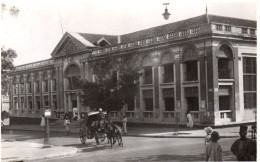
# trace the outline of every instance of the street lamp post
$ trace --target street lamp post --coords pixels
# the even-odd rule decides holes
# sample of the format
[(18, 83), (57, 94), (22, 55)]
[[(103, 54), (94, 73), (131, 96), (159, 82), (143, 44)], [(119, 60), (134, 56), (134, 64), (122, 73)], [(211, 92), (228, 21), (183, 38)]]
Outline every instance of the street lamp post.
[(44, 148), (50, 147), (49, 134), (49, 117), (51, 117), (51, 111), (48, 106), (47, 106), (44, 113), (44, 117), (46, 118), (46, 122), (45, 133), (46, 135), (45, 136), (43, 149)]

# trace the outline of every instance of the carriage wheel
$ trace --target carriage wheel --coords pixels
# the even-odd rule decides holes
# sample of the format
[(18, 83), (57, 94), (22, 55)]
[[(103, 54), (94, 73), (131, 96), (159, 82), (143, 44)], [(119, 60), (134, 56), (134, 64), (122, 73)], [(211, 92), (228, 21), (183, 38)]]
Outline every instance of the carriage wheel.
[(86, 135), (85, 137), (83, 129), (81, 129), (79, 130), (80, 140), (82, 144), (85, 144), (86, 140)]

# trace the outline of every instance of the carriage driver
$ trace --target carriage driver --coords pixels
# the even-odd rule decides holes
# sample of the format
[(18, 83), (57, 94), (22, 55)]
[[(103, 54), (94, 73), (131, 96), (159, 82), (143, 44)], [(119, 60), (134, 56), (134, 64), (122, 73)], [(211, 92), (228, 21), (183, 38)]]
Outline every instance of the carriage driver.
[(102, 109), (103, 108), (99, 108), (99, 114), (98, 118), (99, 124), (99, 128), (103, 128), (102, 127), (104, 123), (105, 116)]

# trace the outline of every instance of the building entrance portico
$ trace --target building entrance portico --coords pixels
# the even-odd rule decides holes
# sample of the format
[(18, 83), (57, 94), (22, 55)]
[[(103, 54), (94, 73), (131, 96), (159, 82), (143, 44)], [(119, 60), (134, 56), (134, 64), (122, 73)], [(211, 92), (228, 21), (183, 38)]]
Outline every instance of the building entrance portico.
[(80, 91), (78, 90), (66, 90), (65, 93), (65, 112), (73, 111), (73, 108), (77, 108), (79, 113), (79, 117), (80, 115)]

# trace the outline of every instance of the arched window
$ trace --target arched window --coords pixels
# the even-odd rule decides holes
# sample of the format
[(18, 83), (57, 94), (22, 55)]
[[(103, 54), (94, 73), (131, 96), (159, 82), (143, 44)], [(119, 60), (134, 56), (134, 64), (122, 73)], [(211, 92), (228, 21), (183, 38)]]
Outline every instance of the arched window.
[(39, 86), (40, 77), (37, 71), (35, 74), (35, 92), (38, 93), (40, 92), (40, 84)]
[(68, 84), (67, 88), (70, 90), (79, 89), (79, 83), (78, 85), (80, 78), (80, 70), (78, 66), (74, 64), (72, 64), (66, 69), (65, 74), (65, 76), (68, 80)]
[(49, 73), (45, 72), (43, 74), (43, 83), (42, 81), (43, 85), (43, 92), (48, 92), (48, 74)]
[(150, 56), (146, 56), (142, 59), (142, 63), (144, 74), (144, 82), (142, 83), (147, 84), (153, 84), (152, 64), (152, 60)]
[(174, 73), (173, 58), (172, 53), (171, 55), (168, 51), (167, 53), (164, 53), (161, 58), (161, 63), (163, 67), (162, 71), (163, 83), (175, 82), (174, 81)]
[(219, 79), (228, 79), (233, 78), (233, 54), (231, 48), (227, 45), (224, 44), (223, 46), (222, 44), (217, 54), (218, 60), (218, 73)]
[(32, 81), (31, 76), (29, 73), (27, 76), (27, 91), (28, 93), (32, 93)]
[(184, 79), (186, 81), (194, 81), (198, 80), (198, 73), (197, 60), (198, 56), (197, 58), (197, 53), (195, 49), (196, 48), (187, 48), (183, 53), (183, 57), (184, 67), (183, 65)]
[(51, 77), (52, 81), (52, 91), (56, 91), (56, 71), (54, 70), (52, 74), (52, 79)]

